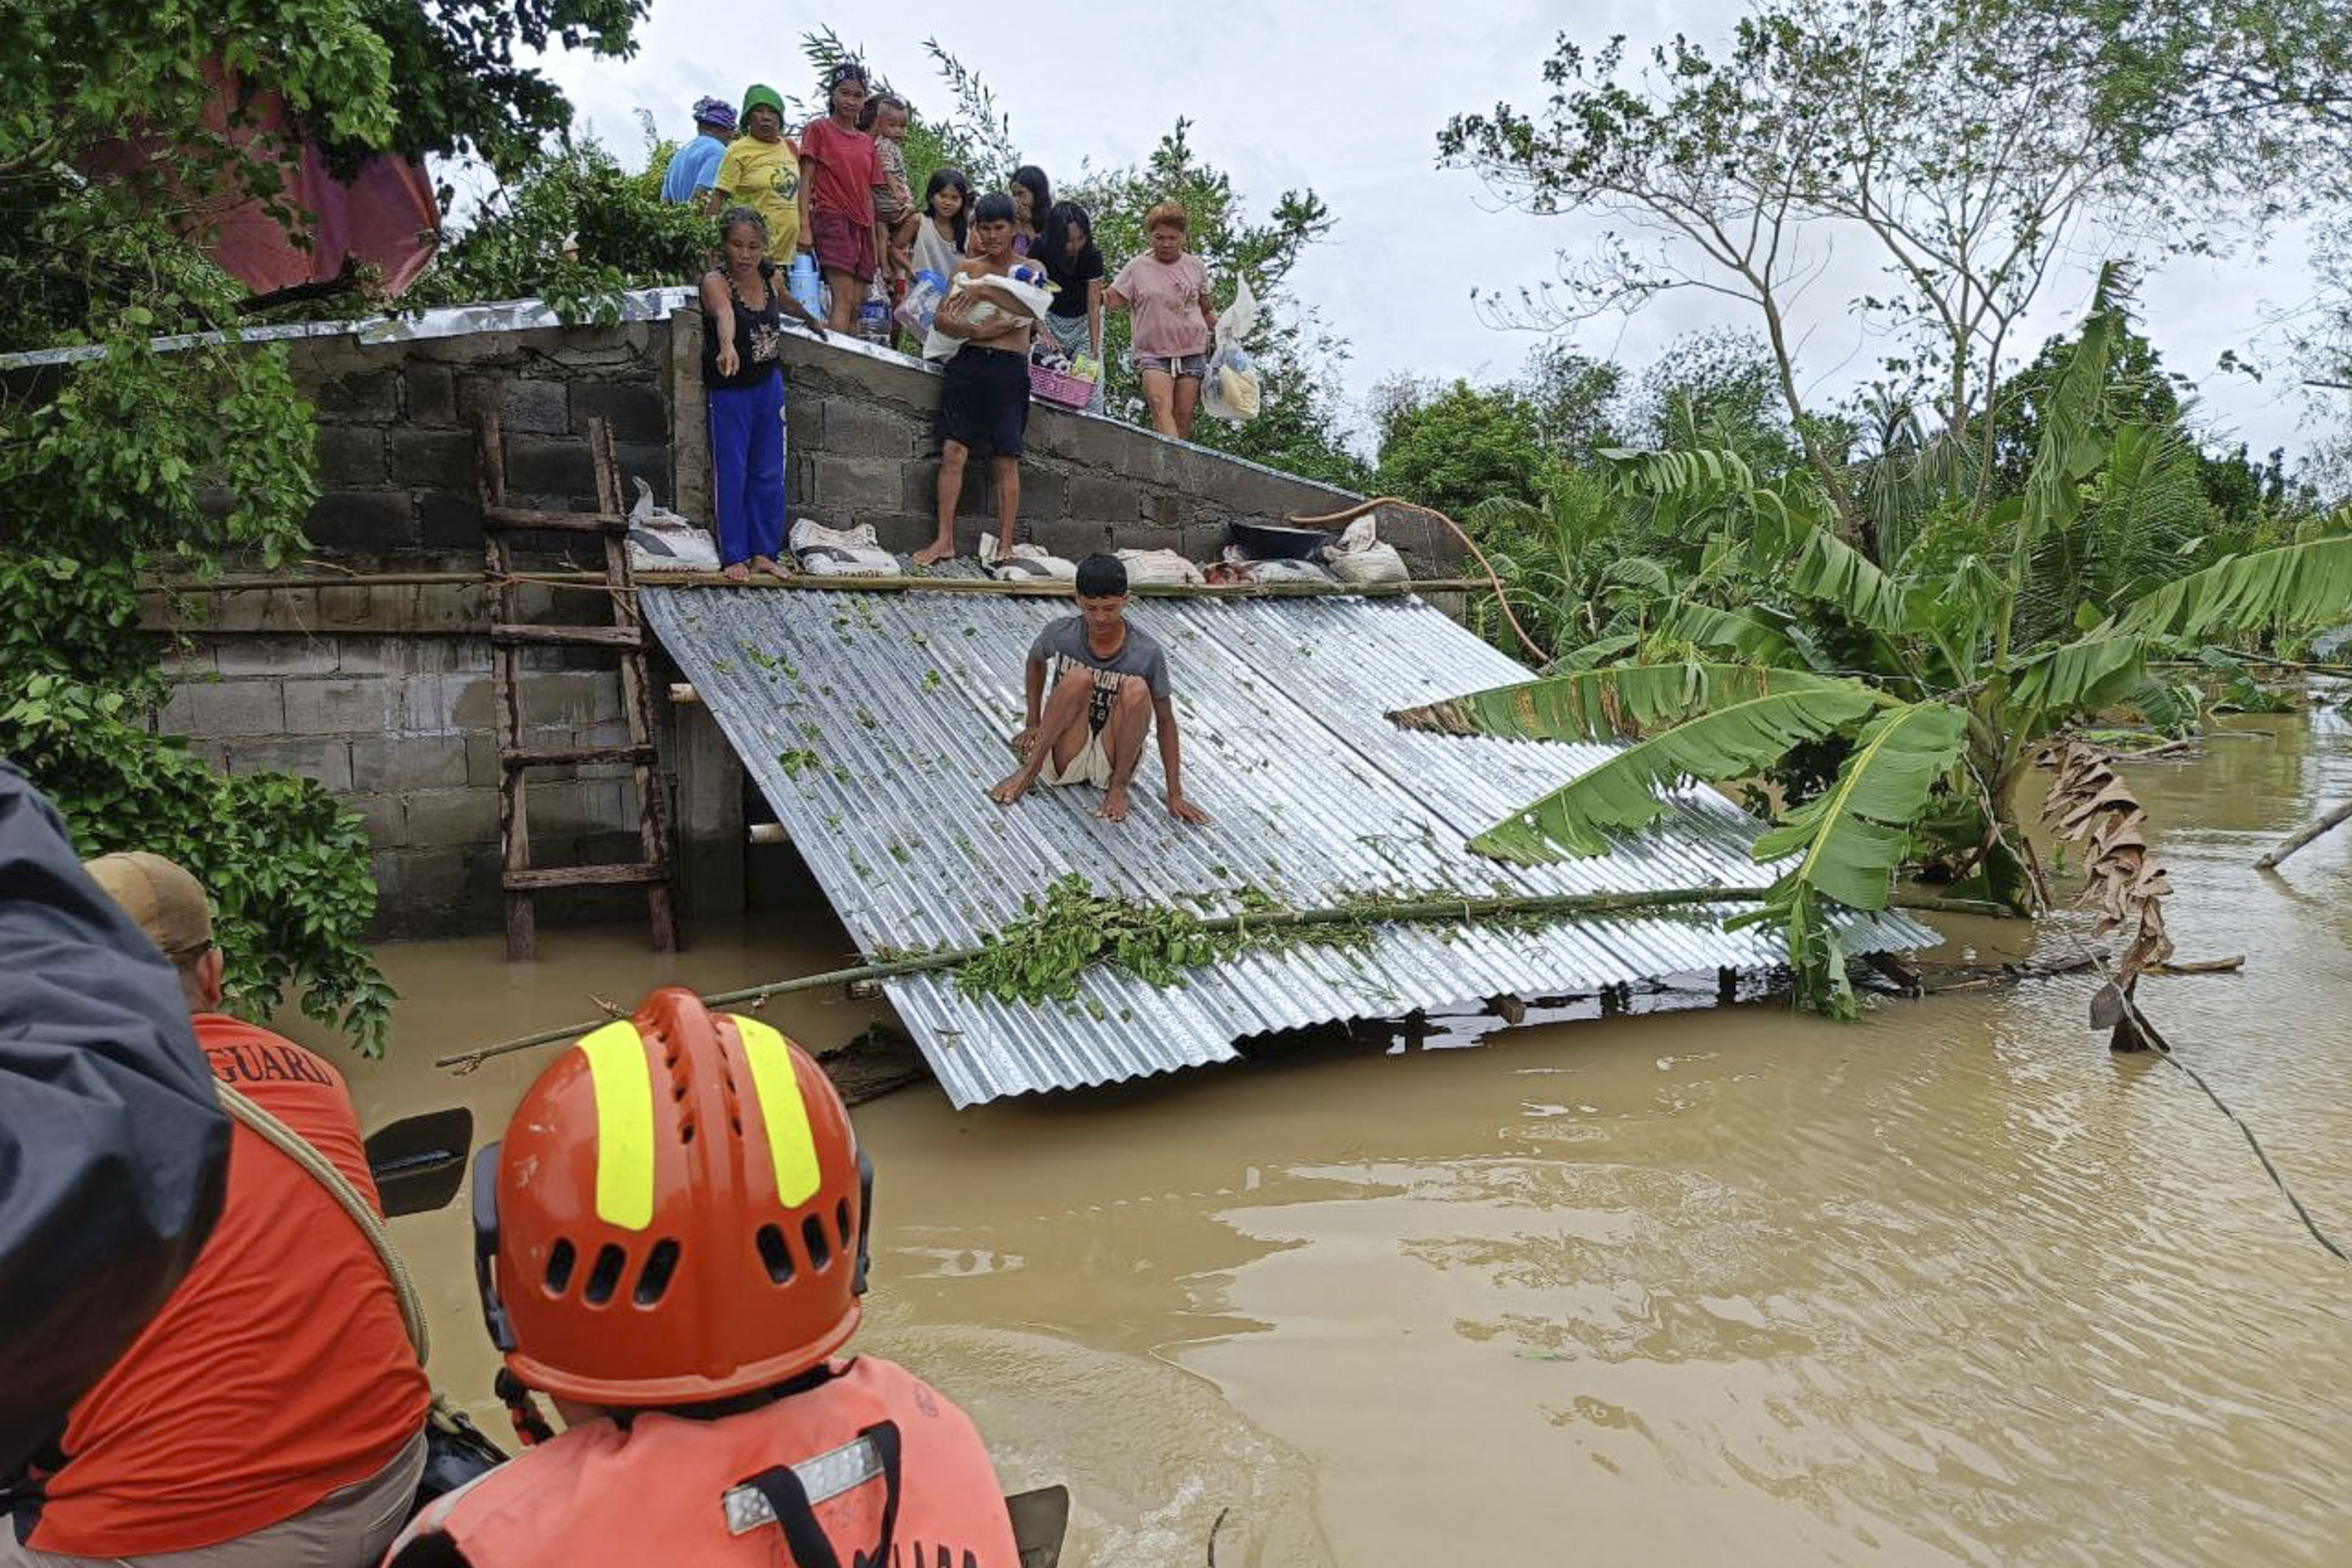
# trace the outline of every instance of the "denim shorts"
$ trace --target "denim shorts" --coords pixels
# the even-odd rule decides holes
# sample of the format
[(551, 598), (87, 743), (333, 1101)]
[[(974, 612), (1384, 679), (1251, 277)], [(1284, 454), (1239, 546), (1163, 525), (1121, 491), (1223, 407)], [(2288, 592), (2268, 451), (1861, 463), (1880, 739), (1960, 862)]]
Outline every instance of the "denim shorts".
[(1134, 357), (1138, 371), (1155, 371), (1175, 377), (1204, 380), (1208, 359), (1204, 353), (1194, 353), (1178, 357), (1139, 354)]

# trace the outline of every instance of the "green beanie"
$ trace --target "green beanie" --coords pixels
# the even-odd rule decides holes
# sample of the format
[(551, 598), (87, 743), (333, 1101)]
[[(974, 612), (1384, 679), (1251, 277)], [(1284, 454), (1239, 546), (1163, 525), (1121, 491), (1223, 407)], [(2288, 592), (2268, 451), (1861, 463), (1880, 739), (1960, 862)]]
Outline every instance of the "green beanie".
[(747, 120), (751, 111), (758, 107), (768, 107), (775, 112), (780, 121), (786, 117), (783, 101), (776, 90), (763, 84), (754, 84), (748, 89), (743, 99), (740, 113), (741, 120)]

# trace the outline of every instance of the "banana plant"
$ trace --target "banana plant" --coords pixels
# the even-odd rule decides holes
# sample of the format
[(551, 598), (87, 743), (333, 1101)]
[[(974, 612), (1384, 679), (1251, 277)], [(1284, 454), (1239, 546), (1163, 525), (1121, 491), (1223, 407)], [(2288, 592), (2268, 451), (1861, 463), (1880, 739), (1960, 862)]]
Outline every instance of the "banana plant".
[[(1721, 783), (1755, 777), (1801, 744), (1837, 737), (1849, 749), (1828, 788), (1780, 815), (1753, 846), (1757, 861), (1779, 869), (1764, 905), (1741, 918), (1783, 930), (1800, 1000), (1843, 1017), (1854, 1011), (1833, 914), (1887, 908), (1895, 874), (1927, 848), (1948, 852), (1981, 891), (2025, 911), (2045, 904), (2016, 813), (2018, 785), (2057, 729), (2148, 683), (2150, 659), (2230, 636), (2352, 621), (2352, 509), (2297, 543), (2237, 555), (2151, 588), (2116, 612), (2084, 615), (2068, 636), (2013, 646), (2032, 561), (2051, 537), (2074, 527), (2110, 448), (2098, 413), (2108, 358), (2123, 324), (2119, 284), (2111, 275), (2053, 396), (2024, 492), (1992, 507), (1984, 547), (1917, 574), (1881, 567), (1836, 535), (1828, 501), (1806, 473), (1760, 482), (1731, 454), (1616, 454), (1620, 483), (1660, 517), (1729, 517), (1749, 582), (1843, 623), (1860, 659), (1839, 669), (1794, 629), (1801, 616), (1680, 601), (1661, 606), (1643, 647), (1620, 662), (1570, 668), (1394, 714), (1399, 725), (1449, 733), (1626, 744), (1596, 767), (1529, 803), (1470, 841), (1478, 852), (1521, 863), (1598, 853), (1664, 814), (1664, 794), (1686, 778)], [(1680, 658), (1643, 663), (1669, 630)]]

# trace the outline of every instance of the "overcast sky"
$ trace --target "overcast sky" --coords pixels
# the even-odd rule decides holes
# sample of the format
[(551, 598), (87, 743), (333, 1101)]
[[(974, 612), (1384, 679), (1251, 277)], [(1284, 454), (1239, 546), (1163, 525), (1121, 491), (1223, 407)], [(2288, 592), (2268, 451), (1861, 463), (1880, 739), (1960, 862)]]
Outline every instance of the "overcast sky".
[[(584, 122), (628, 163), (643, 157), (634, 110), (649, 110), (664, 135), (690, 134), (688, 105), (704, 92), (734, 99), (753, 79), (804, 98), (814, 93), (797, 42), (803, 29), (828, 25), (919, 104), (947, 107), (921, 44), (933, 35), (993, 88), (1024, 153), (1057, 180), (1087, 160), (1100, 167), (1139, 162), (1181, 115), (1194, 120), (1193, 145), (1262, 213), (1287, 188), (1313, 187), (1338, 219), (1330, 240), (1307, 254), (1292, 281), (1353, 350), (1344, 376), (1354, 401), (1391, 372), (1500, 381), (1516, 373), (1537, 339), (1482, 324), (1472, 289), (1515, 289), (1554, 275), (1556, 252), (1580, 249), (1600, 225), (1573, 216), (1540, 218), (1502, 209), (1471, 174), (1435, 168), (1435, 135), (1450, 113), (1542, 99), (1540, 68), (1566, 16), (1589, 44), (1623, 31), (1637, 49), (1680, 31), (1702, 40), (1721, 39), (1743, 7), (1728, 0), (1566, 5), (1488, 0), (1356, 0), (1345, 5), (1147, 4), (1140, 0), (1024, 7), (1031, 26), (983, 25), (955, 6), (804, 10), (698, 0), (655, 0), (635, 58), (618, 63), (574, 54), (548, 60)], [(2267, 261), (2176, 263), (2148, 277), (2140, 293), (2144, 324), (2171, 369), (2200, 382), (2200, 422), (2210, 435), (2297, 452), (2312, 439), (2290, 376), (2273, 372), (2263, 385), (2214, 368), (2222, 350), (2245, 346), (2270, 312), (2302, 299), (2301, 267), (2279, 256)], [(1822, 236), (1831, 273), (1804, 300), (1802, 367), (1821, 387), (1838, 391), (1867, 378), (1876, 355), (1849, 306), (1869, 276), (1859, 250)], [(1738, 317), (1688, 293), (1654, 305), (1632, 322), (1614, 318), (1581, 327), (1575, 346), (1640, 370), (1671, 337)], [(2091, 287), (2087, 263), (2046, 291), (2026, 352), (2078, 316)]]

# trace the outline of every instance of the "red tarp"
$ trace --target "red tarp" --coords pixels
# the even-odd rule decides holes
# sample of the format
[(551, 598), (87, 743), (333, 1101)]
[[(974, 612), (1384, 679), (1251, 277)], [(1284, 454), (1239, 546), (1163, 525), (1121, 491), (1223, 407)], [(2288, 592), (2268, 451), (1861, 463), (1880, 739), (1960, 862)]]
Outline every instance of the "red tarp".
[[(376, 291), (386, 297), (398, 295), (418, 277), (434, 254), (440, 218), (432, 183), (421, 164), (388, 155), (369, 159), (348, 183), (331, 174), (321, 148), (305, 143), (299, 162), (287, 170), (285, 198), (307, 215), (308, 249), (257, 201), (201, 203), (190, 223), (202, 232), (214, 260), (257, 294), (337, 277), (349, 257), (379, 270)], [(106, 145), (86, 162), (89, 172), (122, 172), (153, 162), (168, 166), (177, 149), (163, 138), (145, 137)], [(285, 128), (283, 102), (270, 94), (247, 102), (231, 139), (240, 144)], [(233, 89), (225, 83), (205, 112), (206, 127), (217, 131), (226, 126)]]

